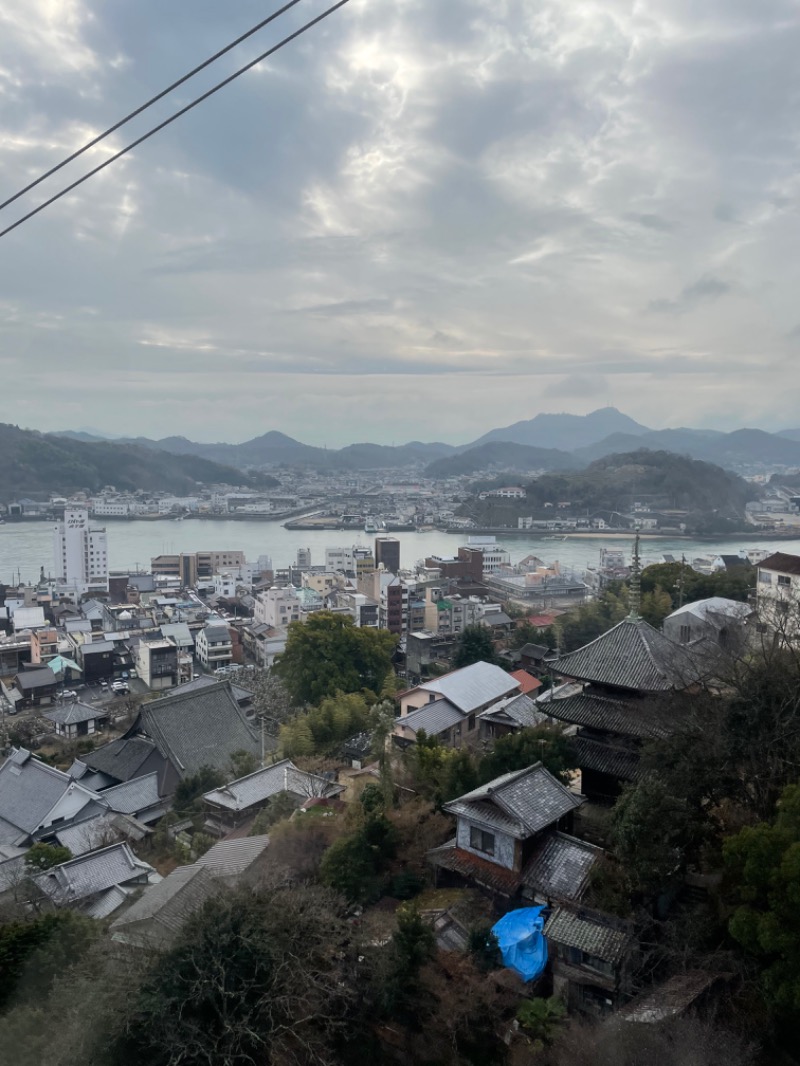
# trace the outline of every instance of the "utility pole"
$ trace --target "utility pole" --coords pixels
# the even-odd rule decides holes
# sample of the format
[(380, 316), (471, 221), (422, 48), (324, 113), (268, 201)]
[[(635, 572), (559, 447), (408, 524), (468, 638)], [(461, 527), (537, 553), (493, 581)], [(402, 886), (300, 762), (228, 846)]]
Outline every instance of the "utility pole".
[(685, 561), (685, 554), (682, 554), (681, 559), (681, 566), (679, 574), (678, 589), (678, 597), (679, 601), (678, 606), (679, 608), (683, 606), (684, 594), (684, 569), (686, 564)]

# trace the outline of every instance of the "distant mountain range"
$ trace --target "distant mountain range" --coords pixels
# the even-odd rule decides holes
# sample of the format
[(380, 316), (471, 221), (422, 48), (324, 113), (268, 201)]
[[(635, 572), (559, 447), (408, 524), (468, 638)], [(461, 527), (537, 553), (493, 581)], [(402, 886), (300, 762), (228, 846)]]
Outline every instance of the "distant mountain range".
[(189, 454), (183, 455), (171, 454), (148, 447), (94, 439), (89, 441), (68, 436), (43, 434), (0, 423), (0, 499), (10, 499), (24, 493), (65, 493), (84, 490), (96, 492), (108, 484), (121, 491), (164, 491), (182, 495), (196, 493), (198, 485), (227, 484), (248, 484), (255, 488), (278, 485), (275, 478), (263, 473), (245, 474), (240, 470)]
[[(337, 450), (310, 446), (274, 430), (240, 444), (200, 443), (176, 436), (155, 440), (144, 438), (117, 440), (115, 444), (197, 458), (247, 471), (280, 466), (301, 467), (308, 466), (323, 470), (372, 470), (424, 466), (431, 476), (443, 477), (486, 470), (573, 470), (606, 456), (642, 449), (665, 451), (713, 463), (738, 472), (784, 466), (800, 466), (800, 429), (788, 429), (774, 434), (755, 429), (738, 429), (728, 433), (687, 428), (652, 430), (610, 406), (583, 416), (567, 414), (539, 414), (530, 419), (490, 431), (471, 443), (458, 446), (416, 441), (393, 447), (361, 442)], [(95, 444), (103, 439), (84, 431), (55, 435), (85, 444)]]

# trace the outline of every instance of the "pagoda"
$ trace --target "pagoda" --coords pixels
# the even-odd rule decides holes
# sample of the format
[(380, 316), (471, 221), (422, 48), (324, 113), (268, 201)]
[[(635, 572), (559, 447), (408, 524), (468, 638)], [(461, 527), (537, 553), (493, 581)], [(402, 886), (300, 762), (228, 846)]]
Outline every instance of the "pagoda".
[(576, 651), (559, 656), (549, 662), (551, 670), (566, 680), (536, 701), (539, 708), (553, 718), (577, 729), (570, 740), (576, 764), (582, 775), (581, 791), (589, 798), (605, 803), (616, 798), (624, 783), (638, 780), (640, 747), (644, 741), (669, 735), (684, 714), (685, 702), (677, 697), (697, 690), (702, 674), (699, 655), (665, 636), (640, 617), (640, 580), (639, 539), (636, 535), (630, 585), (630, 615), (601, 636)]

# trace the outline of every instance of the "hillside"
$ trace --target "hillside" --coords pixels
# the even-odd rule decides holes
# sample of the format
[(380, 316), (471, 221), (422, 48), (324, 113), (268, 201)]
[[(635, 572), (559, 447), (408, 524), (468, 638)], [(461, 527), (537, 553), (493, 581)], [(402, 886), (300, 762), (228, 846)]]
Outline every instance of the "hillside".
[(98, 441), (90, 443), (61, 436), (43, 434), (0, 423), (0, 499), (10, 499), (23, 493), (66, 493), (83, 490), (94, 492), (109, 484), (121, 491), (163, 491), (181, 494), (193, 492), (199, 484), (246, 484), (263, 487), (279, 484), (271, 477), (247, 478), (238, 470), (192, 455), (169, 455), (136, 445)]
[(744, 504), (758, 495), (752, 486), (736, 475), (711, 464), (666, 452), (641, 449), (634, 452), (606, 457), (577, 472), (545, 475), (527, 485), (527, 499), (519, 502), (473, 501), (466, 511), (480, 523), (515, 524), (517, 516), (526, 515), (552, 516), (554, 506), (567, 504), (558, 511), (565, 517), (584, 517), (598, 514), (624, 525), (622, 516), (630, 513), (635, 502), (654, 510), (685, 511), (687, 527), (697, 532), (718, 531), (743, 524)]
[(566, 452), (555, 449), (540, 448), (500, 441), (492, 441), (460, 453), (434, 461), (425, 470), (426, 476), (438, 479), (470, 474), (495, 467), (519, 471), (550, 470), (576, 470), (584, 465), (580, 460)]
[(612, 407), (606, 407), (582, 416), (567, 414), (538, 414), (532, 419), (518, 422), (506, 427), (492, 430), (465, 448), (472, 448), (491, 441), (506, 441), (524, 445), (569, 451), (588, 446), (614, 434), (640, 435), (650, 431), (646, 427)]
[(576, 450), (576, 454), (588, 462), (609, 455), (644, 447), (653, 450), (665, 450), (713, 463), (728, 469), (745, 471), (759, 467), (800, 465), (800, 444), (787, 434), (772, 434), (758, 429), (741, 429), (726, 433), (716, 431), (680, 428), (646, 432), (637, 436), (629, 434), (614, 434), (596, 443)]

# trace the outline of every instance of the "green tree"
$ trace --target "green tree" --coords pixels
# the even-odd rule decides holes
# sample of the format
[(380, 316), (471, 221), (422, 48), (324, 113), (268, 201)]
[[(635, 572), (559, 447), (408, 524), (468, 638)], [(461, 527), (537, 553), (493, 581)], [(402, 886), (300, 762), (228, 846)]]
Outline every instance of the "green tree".
[(569, 770), (574, 768), (574, 760), (571, 756), (568, 738), (560, 726), (545, 723), (529, 728), (497, 738), (493, 749), (480, 760), (478, 775), (481, 783), (485, 783), (505, 773), (523, 769), (540, 761), (555, 776), (564, 783), (568, 780)]
[(73, 857), (69, 848), (37, 841), (25, 854), (25, 865), (31, 873), (35, 873), (47, 870), (55, 866), (68, 861)]
[(517, 1017), (522, 1028), (528, 1035), (538, 1049), (551, 1045), (556, 1039), (566, 1017), (566, 1009), (562, 1001), (555, 997), (547, 998), (531, 998), (524, 1001), (517, 1010)]
[(480, 662), (496, 663), (496, 657), (491, 634), (488, 628), (479, 624), (465, 626), (460, 635), (452, 663), (455, 670)]
[(251, 827), (250, 836), (256, 836), (266, 834), (273, 825), (286, 820), (297, 810), (298, 802), (294, 796), (287, 792), (280, 792), (272, 797), (256, 816)]
[(240, 750), (232, 753), (230, 757), (230, 771), (233, 778), (235, 780), (253, 773), (259, 769), (260, 764), (257, 758), (250, 752), (244, 750)]
[(195, 774), (186, 776), (178, 785), (175, 791), (173, 802), (174, 809), (182, 814), (189, 811), (195, 801), (205, 793), (224, 784), (226, 780), (225, 774), (211, 766), (204, 765)]
[(293, 702), (315, 704), (339, 692), (352, 693), (364, 690), (379, 694), (392, 670), (392, 657), (397, 641), (396, 635), (384, 630), (355, 626), (352, 617), (325, 611), (313, 613), (306, 622), (290, 623), (285, 651), (276, 661), (273, 669), (285, 685)]
[(727, 897), (733, 908), (729, 924), (730, 933), (761, 966), (761, 984), (766, 1002), (774, 1012), (800, 1023), (800, 785), (791, 785), (785, 789), (778, 804), (775, 821), (745, 828), (724, 843), (724, 856), (727, 873)]
[(385, 869), (387, 861), (395, 854), (397, 837), (395, 830), (383, 813), (368, 813), (362, 824), (356, 830), (333, 843), (324, 856), (320, 868), (320, 877), (323, 883), (337, 891), (352, 903), (363, 904), (373, 902), (379, 898), (383, 887), (381, 875)]

